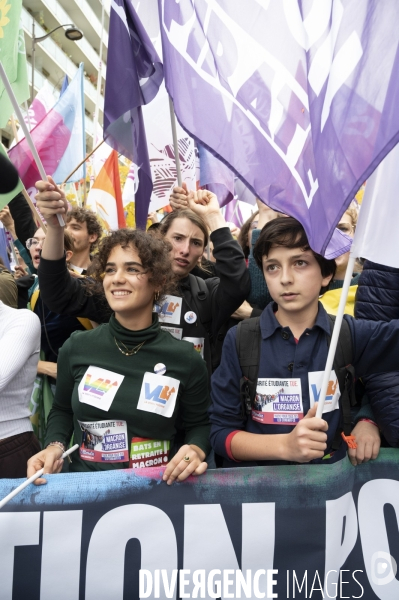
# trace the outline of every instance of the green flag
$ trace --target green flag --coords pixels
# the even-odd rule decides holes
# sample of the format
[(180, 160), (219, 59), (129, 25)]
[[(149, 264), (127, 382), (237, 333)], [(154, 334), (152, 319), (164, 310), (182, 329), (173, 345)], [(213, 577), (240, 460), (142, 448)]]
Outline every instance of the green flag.
[[(15, 189), (13, 191), (6, 194), (0, 194), (0, 210), (2, 210), (16, 195), (22, 191), (23, 187), (21, 180), (19, 180), (19, 182)], [(7, 154), (2, 144), (0, 142), (0, 153), (2, 154), (8, 158)]]
[[(5, 70), (17, 100), (18, 104), (22, 104), (25, 100), (29, 98), (29, 88), (27, 72), (26, 54), (23, 30), (20, 26), (20, 18), (21, 14), (22, 0), (0, 0), (0, 60)], [(4, 128), (12, 113), (13, 109), (2, 81), (0, 79), (0, 128)]]

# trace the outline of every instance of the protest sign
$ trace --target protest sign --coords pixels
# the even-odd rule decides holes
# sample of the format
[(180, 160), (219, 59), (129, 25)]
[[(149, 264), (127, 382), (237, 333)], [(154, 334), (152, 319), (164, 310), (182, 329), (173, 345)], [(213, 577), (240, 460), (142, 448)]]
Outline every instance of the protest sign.
[[(302, 465), (217, 470), (169, 487), (162, 480), (162, 468), (128, 470), (48, 476), (48, 485), (40, 487), (31, 486), (10, 502), (0, 513), (0, 553), (1, 599), (28, 598), (32, 600), (92, 600), (134, 598), (354, 598), (396, 600), (399, 596), (399, 581), (395, 578), (399, 547), (397, 517), (399, 506), (398, 450), (381, 450), (379, 459), (353, 468), (347, 459), (332, 465)], [(0, 480), (0, 497), (7, 495), (19, 480)]]

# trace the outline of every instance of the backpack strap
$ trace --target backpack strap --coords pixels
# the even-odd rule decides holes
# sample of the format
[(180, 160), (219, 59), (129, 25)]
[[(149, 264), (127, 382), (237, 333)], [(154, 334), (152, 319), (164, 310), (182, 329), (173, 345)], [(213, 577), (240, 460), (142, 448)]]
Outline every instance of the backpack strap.
[(189, 279), (192, 297), (193, 300), (198, 313), (199, 314), (201, 323), (207, 328), (207, 324), (212, 321), (212, 316), (211, 305), (208, 287), (203, 279), (194, 275), (189, 274)]
[[(338, 428), (331, 448), (336, 449), (341, 445), (341, 431), (343, 431), (346, 437), (350, 435), (352, 428), (351, 408), (356, 405), (355, 390), (355, 372), (352, 365), (353, 355), (353, 349), (351, 333), (348, 322), (343, 318), (335, 356), (334, 359), (333, 368), (337, 376), (341, 395), (341, 427)], [(332, 334), (335, 321), (335, 316), (329, 315), (331, 331)], [(328, 345), (330, 344), (331, 338), (329, 338)]]
[(236, 337), (236, 349), (242, 373), (240, 381), (240, 393), (242, 405), (242, 415), (245, 419), (251, 412), (253, 403), (255, 399), (260, 359), (261, 332), (260, 327), (260, 317), (246, 319), (238, 323)]

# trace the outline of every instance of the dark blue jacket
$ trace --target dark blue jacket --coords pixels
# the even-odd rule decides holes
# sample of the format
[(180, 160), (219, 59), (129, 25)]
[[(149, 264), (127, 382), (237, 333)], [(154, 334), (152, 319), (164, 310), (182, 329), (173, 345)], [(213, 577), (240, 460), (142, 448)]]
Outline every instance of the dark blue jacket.
[[(328, 341), (331, 334), (329, 318), (320, 302), (315, 326), (304, 332), (297, 343), (288, 327), (282, 327), (278, 322), (273, 312), (274, 304), (269, 304), (262, 313), (260, 320), (262, 343), (258, 379), (276, 378), (283, 379), (300, 378), (301, 382), (304, 415), (308, 412), (310, 405), (308, 372), (324, 371), (328, 352)], [(226, 441), (230, 434), (238, 430), (259, 434), (291, 433), (292, 425), (268, 425), (242, 416), (239, 384), (242, 374), (236, 350), (236, 327), (228, 332), (224, 343), (221, 364), (212, 377), (211, 395), (212, 405), (210, 410), (211, 430), (211, 442), (215, 452), (226, 459), (224, 466), (248, 466), (256, 464), (272, 464), (267, 461), (234, 463), (229, 457), (226, 447)], [(353, 350), (352, 363), (358, 376), (394, 368), (397, 364), (397, 357), (399, 350), (399, 321), (388, 323), (365, 321), (358, 321), (345, 314), (351, 331)], [(329, 424), (327, 445), (328, 453), (340, 421), (339, 409), (324, 413), (323, 417)], [(339, 460), (344, 454), (346, 448), (341, 448), (331, 459), (323, 460), (323, 464)]]
[[(399, 269), (378, 264), (366, 260), (359, 282), (356, 299), (355, 310), (355, 318), (360, 319), (388, 321), (399, 318)], [(399, 446), (399, 371), (385, 373), (364, 377), (363, 382), (373, 410), (376, 421), (388, 443), (395, 447)], [(399, 359), (396, 367), (399, 368)]]

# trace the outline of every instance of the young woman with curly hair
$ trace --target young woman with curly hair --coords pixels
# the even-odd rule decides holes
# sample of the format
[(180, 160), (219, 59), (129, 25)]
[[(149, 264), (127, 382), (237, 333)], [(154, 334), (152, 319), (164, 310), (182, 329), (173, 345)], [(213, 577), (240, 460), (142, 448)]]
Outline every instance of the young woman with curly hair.
[[(43, 467), (45, 473), (56, 473), (62, 469), (61, 456), (72, 435), (81, 448), (72, 455), (71, 471), (92, 471), (131, 467), (166, 466), (164, 480), (170, 484), (177, 478), (180, 482), (191, 474), (201, 475), (208, 467), (203, 461), (209, 450), (209, 433), (207, 411), (209, 400), (206, 365), (191, 343), (177, 340), (160, 328), (157, 314), (153, 312), (154, 304), (164, 296), (175, 291), (175, 276), (171, 268), (168, 243), (144, 232), (126, 229), (113, 232), (101, 242), (93, 277), (94, 294), (100, 288), (113, 313), (108, 323), (88, 332), (73, 334), (60, 350), (56, 393), (53, 406), (49, 416), (44, 450), (33, 457), (28, 464), (28, 477)], [(185, 432), (184, 444), (170, 461), (168, 455), (175, 436), (176, 421)], [(45, 479), (37, 479), (38, 484), (45, 483)]]

